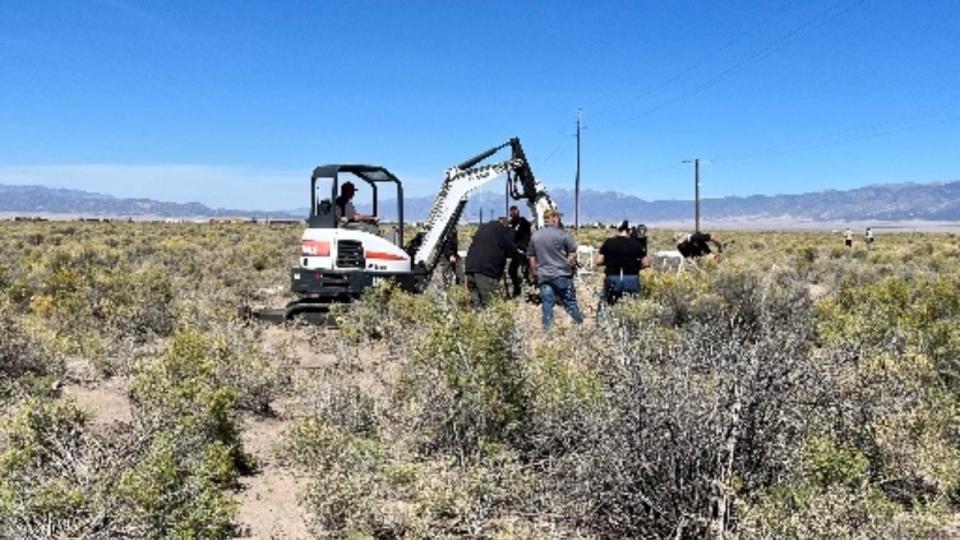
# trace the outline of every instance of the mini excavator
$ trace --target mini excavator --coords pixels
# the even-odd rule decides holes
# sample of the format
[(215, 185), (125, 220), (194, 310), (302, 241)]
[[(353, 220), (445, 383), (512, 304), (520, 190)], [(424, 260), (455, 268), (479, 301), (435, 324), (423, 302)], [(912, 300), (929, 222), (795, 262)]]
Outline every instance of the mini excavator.
[[(526, 202), (537, 228), (543, 226), (545, 210), (556, 207), (544, 187), (535, 177), (518, 138), (512, 138), (503, 144), (494, 147), (446, 171), (444, 180), (422, 229), (414, 238), (404, 243), (404, 210), (402, 182), (384, 167), (354, 164), (325, 165), (314, 169), (310, 182), (311, 201), (307, 227), (302, 235), (298, 264), (290, 270), (291, 290), (299, 297), (282, 308), (246, 311), (257, 318), (274, 322), (281, 322), (299, 318), (315, 323), (326, 323), (331, 305), (354, 302), (369, 288), (386, 281), (395, 282), (400, 289), (413, 293), (423, 293), (442, 257), (443, 247), (455, 233), (470, 193), (499, 177), (506, 175), (510, 198)], [(378, 196), (382, 187), (395, 188), (398, 221), (390, 239), (382, 237), (376, 227), (349, 221), (337, 200), (340, 186), (348, 182), (369, 186), (372, 196), (372, 218), (379, 218)], [(511, 154), (500, 161), (490, 159), (505, 150)]]

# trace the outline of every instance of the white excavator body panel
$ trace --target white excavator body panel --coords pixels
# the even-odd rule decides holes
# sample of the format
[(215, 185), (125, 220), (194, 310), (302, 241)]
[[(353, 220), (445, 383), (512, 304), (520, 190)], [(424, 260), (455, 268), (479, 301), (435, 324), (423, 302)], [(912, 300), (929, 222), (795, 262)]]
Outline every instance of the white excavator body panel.
[(399, 247), (384, 238), (362, 230), (343, 228), (332, 229), (328, 228), (306, 228), (302, 234), (301, 243), (300, 266), (306, 270), (357, 271), (392, 274), (411, 271), (410, 256)]

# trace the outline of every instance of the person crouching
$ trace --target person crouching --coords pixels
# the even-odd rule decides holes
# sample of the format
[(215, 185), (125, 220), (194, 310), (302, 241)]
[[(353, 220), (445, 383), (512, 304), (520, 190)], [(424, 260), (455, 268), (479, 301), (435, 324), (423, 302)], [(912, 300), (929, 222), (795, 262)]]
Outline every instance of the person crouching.
[(495, 295), (503, 275), (506, 260), (516, 249), (513, 240), (513, 231), (507, 226), (505, 217), (499, 220), (487, 222), (479, 226), (473, 238), (466, 257), (465, 264), (466, 283), (470, 294), (470, 303), (473, 308), (482, 308), (488, 306)]

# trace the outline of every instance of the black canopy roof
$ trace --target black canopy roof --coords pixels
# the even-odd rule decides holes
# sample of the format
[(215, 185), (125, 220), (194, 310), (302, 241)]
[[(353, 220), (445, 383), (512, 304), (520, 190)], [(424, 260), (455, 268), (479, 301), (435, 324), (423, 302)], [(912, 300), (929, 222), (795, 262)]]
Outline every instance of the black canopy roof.
[(400, 183), (399, 179), (384, 167), (371, 165), (355, 164), (331, 164), (316, 167), (313, 173), (313, 178), (326, 178), (335, 177), (341, 172), (351, 173), (364, 180), (369, 183), (386, 182)]

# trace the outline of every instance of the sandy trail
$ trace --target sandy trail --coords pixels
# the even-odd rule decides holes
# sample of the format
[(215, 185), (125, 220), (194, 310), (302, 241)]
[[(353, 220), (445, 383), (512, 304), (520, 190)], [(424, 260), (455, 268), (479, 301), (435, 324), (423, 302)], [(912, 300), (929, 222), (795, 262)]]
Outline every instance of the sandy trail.
[(293, 423), (290, 419), (275, 418), (249, 417), (245, 419), (242, 437), (245, 450), (256, 457), (260, 465), (259, 471), (251, 476), (242, 477), (239, 482), (241, 487), (237, 495), (237, 528), (240, 537), (262, 539), (291, 539), (310, 538), (305, 519), (306, 512), (299, 502), (299, 496), (307, 483), (307, 479), (282, 463), (278, 458), (279, 447)]

